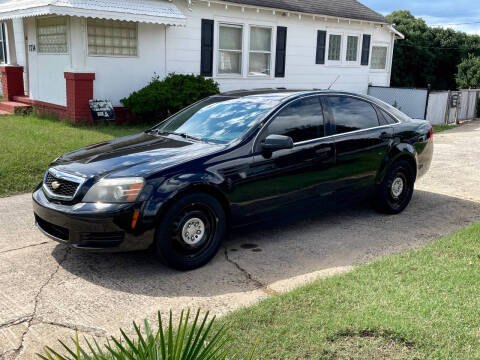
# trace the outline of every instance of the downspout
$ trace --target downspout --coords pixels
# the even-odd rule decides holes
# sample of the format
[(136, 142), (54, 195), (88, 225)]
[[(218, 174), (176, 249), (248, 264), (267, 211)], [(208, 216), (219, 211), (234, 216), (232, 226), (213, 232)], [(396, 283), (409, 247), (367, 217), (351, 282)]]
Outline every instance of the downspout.
[(167, 31), (169, 27), (169, 25), (167, 24), (165, 25), (164, 40), (164, 64), (165, 78), (168, 74), (167, 65)]

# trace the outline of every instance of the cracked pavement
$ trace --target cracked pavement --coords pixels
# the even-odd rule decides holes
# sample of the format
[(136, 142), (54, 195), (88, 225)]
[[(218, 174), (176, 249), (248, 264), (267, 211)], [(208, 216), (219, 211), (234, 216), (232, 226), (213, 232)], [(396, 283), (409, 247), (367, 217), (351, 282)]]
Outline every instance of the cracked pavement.
[(58, 348), (57, 339), (68, 341), (78, 329), (79, 334), (102, 341), (106, 336), (119, 334), (119, 327), (132, 332), (131, 320), (140, 321), (146, 318), (154, 321), (158, 310), (165, 316), (171, 308), (174, 314), (185, 308), (209, 310), (219, 316), (238, 308), (253, 304), (273, 294), (283, 292), (318, 278), (348, 271), (354, 266), (386, 254), (395, 253), (420, 246), (440, 236), (452, 233), (474, 222), (480, 221), (480, 169), (477, 164), (480, 157), (480, 122), (474, 122), (435, 136), (435, 156), (430, 172), (418, 182), (413, 200), (405, 212), (397, 216), (379, 215), (366, 205), (299, 218), (291, 215), (283, 218), (260, 219), (259, 223), (235, 229), (230, 239), (212, 262), (203, 268), (188, 272), (178, 272), (164, 267), (148, 252), (124, 254), (94, 254), (66, 248), (46, 238), (35, 229), (29, 194), (0, 199), (0, 360), (35, 359), (35, 354), (46, 345)]

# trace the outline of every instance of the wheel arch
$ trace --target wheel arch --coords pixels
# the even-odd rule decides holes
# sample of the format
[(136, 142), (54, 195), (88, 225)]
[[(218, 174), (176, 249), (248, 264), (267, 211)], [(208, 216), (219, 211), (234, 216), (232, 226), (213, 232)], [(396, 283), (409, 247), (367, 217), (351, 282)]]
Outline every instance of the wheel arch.
[(377, 177), (377, 184), (381, 184), (389, 169), (395, 162), (402, 160), (407, 161), (411, 166), (414, 173), (414, 182), (416, 181), (418, 169), (417, 168), (417, 154), (415, 150), (412, 145), (408, 144), (402, 144), (402, 146), (397, 146), (393, 148), (389, 155), (386, 159)]
[(164, 203), (158, 211), (156, 217), (156, 221), (157, 225), (163, 213), (164, 215), (177, 200), (187, 195), (194, 193), (205, 193), (215, 198), (221, 205), (224, 211), (227, 221), (227, 229), (230, 227), (232, 219), (230, 204), (227, 198), (223, 192), (216, 187), (212, 185), (203, 183), (196, 183), (188, 186), (179, 190)]

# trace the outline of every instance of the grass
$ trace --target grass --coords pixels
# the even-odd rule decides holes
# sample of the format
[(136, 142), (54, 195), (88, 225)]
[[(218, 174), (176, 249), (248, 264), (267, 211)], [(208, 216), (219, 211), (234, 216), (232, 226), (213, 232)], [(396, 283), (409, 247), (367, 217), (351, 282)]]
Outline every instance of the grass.
[(456, 125), (433, 125), (433, 129), (435, 133), (437, 133), (441, 132), (455, 128), (456, 128)]
[(32, 191), (41, 180), (47, 167), (55, 158), (64, 153), (87, 145), (138, 132), (144, 130), (146, 126), (117, 125), (75, 126), (69, 122), (37, 117), (38, 116), (0, 116), (0, 197)]
[[(349, 273), (318, 281), (288, 293), (274, 296), (254, 306), (237, 311), (225, 317), (223, 321), (230, 323), (233, 343), (245, 345), (244, 339), (249, 339), (252, 345), (255, 338), (261, 337), (256, 356), (264, 359), (480, 359), (480, 223), (453, 235), (436, 241), (422, 248), (398, 255), (389, 256), (360, 267)], [(239, 352), (245, 351), (240, 348), (233, 349)]]

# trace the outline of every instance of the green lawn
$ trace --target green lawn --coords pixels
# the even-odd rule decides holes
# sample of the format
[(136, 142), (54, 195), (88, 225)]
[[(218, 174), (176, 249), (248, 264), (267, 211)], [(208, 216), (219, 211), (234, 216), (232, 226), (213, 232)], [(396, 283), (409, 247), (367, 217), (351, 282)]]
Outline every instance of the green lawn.
[(437, 133), (448, 130), (452, 129), (456, 127), (456, 125), (433, 125), (434, 132)]
[(129, 126), (125, 125), (119, 126), (115, 125), (105, 126), (74, 126), (68, 122), (41, 118), (34, 116), (0, 116), (0, 197), (6, 196), (18, 193), (29, 192), (40, 182), (46, 169), (50, 162), (63, 153), (94, 143), (130, 134), (144, 130), (147, 126)]
[(262, 359), (480, 359), (480, 223), (449, 237), (438, 240), (425, 247), (399, 255), (387, 257), (356, 269), (350, 273), (322, 280), (289, 293), (272, 297), (254, 306), (234, 312), (222, 320), (230, 323), (231, 331), (238, 348), (234, 349), (244, 355), (256, 339), (261, 337), (257, 355)]

